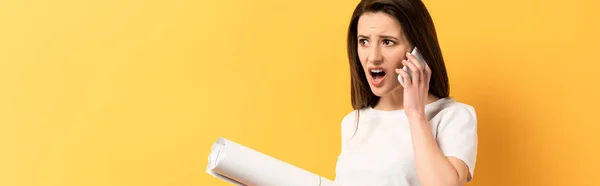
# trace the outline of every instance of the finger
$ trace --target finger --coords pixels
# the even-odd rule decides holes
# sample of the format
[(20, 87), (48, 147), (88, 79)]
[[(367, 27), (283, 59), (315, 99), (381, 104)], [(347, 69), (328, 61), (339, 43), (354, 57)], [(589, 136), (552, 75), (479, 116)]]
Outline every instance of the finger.
[[(415, 56), (408, 52), (406, 54), (407, 58), (418, 70), (419, 78), (416, 78), (414, 79), (418, 81), (416, 82), (427, 82), (427, 79), (425, 73), (424, 75), (425, 67), (421, 64), (426, 62), (422, 61), (419, 61)], [(415, 74), (417, 73), (413, 73), (411, 74)]]
[(415, 56), (408, 52), (406, 54), (408, 60), (414, 64), (417, 68), (418, 70), (423, 71), (424, 67), (421, 65), (421, 61), (418, 60)]
[(413, 84), (417, 84), (422, 80), (420, 79), (422, 76), (421, 72), (413, 63), (403, 59), (402, 64), (406, 66), (410, 69), (412, 81)]
[(411, 84), (412, 84), (410, 78), (409, 74), (405, 71), (402, 69), (395, 69), (396, 73), (399, 74), (398, 80), (402, 85), (402, 86), (406, 88), (407, 87)]

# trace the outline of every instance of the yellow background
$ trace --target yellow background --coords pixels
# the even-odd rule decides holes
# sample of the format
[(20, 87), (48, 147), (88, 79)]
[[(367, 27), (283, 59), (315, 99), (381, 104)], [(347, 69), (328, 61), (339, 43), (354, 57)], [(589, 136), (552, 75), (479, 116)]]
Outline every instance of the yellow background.
[[(350, 111), (349, 73), (345, 50), (345, 34), (350, 15), (358, 1), (322, 1), (238, 0), (209, 1), (185, 0), (155, 1), (125, 0), (90, 1), (68, 0), (50, 1), (2, 0), (0, 8), (0, 186), (19, 186), (142, 185), (146, 186), (199, 185), (228, 185), (204, 173), (210, 146), (218, 137), (223, 136), (333, 180), (336, 159), (339, 149), (339, 124), (343, 116)], [(600, 123), (596, 119), (599, 110), (598, 69), (600, 4), (595, 1), (533, 1), (427, 0), (426, 4), (435, 20), (451, 81), (451, 95), (460, 101), (476, 106), (479, 119), (480, 149), (473, 185), (600, 185), (597, 175), (600, 164)]]

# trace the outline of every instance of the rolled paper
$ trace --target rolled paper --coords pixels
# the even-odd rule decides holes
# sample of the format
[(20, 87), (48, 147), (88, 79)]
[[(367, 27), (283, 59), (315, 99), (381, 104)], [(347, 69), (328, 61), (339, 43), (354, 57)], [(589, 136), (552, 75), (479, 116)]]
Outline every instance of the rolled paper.
[(208, 159), (208, 164), (206, 170), (207, 173), (217, 178), (235, 185), (250, 186), (335, 186), (334, 182), (311, 172), (280, 160), (235, 142), (229, 140), (222, 137), (213, 143)]

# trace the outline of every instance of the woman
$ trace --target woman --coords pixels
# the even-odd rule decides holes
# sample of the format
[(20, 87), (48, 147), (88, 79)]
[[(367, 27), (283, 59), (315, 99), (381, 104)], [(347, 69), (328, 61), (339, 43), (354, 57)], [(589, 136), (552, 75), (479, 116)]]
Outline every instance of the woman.
[[(473, 107), (455, 100), (449, 96), (449, 85), (444, 62), (437, 38), (433, 22), (424, 4), (418, 0), (363, 0), (358, 4), (351, 18), (348, 35), (348, 51), (351, 74), (351, 91), (352, 105), (355, 110), (344, 117), (341, 124), (342, 148), (337, 161), (335, 182), (345, 186), (410, 186), (421, 185), (428, 186), (463, 185), (472, 180), (477, 154), (477, 118)], [(415, 46), (420, 51), (427, 65), (422, 66), (416, 58), (409, 54)], [(401, 69), (405, 66), (409, 67), (412, 77)], [(400, 78), (404, 81), (404, 85), (399, 83)]]

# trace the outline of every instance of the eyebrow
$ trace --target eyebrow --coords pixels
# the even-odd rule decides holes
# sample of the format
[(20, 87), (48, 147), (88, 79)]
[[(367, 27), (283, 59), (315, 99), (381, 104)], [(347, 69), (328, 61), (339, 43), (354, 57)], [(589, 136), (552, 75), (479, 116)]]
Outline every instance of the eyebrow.
[[(379, 37), (386, 39), (391, 39), (398, 40), (397, 38), (392, 36), (386, 35), (382, 35)], [(369, 37), (365, 35), (360, 34), (359, 33), (358, 38), (369, 38)]]

